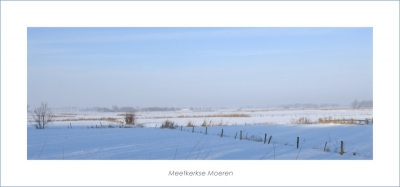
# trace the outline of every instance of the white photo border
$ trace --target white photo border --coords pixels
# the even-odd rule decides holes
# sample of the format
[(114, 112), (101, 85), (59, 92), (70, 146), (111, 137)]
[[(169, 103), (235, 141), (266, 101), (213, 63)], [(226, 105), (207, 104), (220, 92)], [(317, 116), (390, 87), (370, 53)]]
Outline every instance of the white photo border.
[[(1, 185), (8, 186), (61, 186), (131, 186), (135, 185), (146, 186), (186, 186), (190, 185), (203, 186), (253, 186), (257, 185), (270, 186), (343, 186), (375, 186), (399, 186), (399, 27), (399, 1), (282, 1), (231, 1), (158, 1), (114, 1), (40, 1), (1, 1), (1, 8), (1, 130)], [(27, 160), (26, 118), (22, 114), (26, 114), (27, 92), (27, 31), (28, 27), (373, 27), (373, 89), (375, 125), (373, 135), (373, 160), (359, 161), (295, 161), (164, 161), (121, 161), (117, 160), (111, 161), (82, 160), (70, 161), (37, 161)], [(233, 177), (169, 177), (168, 172), (172, 170), (223, 170), (235, 172)]]

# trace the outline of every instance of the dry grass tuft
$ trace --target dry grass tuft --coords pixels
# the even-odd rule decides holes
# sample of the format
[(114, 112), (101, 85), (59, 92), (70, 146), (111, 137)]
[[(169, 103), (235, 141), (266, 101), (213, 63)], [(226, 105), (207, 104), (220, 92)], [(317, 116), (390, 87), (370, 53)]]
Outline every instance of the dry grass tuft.
[(193, 122), (191, 121), (189, 121), (186, 126), (189, 127), (194, 127), (195, 126)]
[(232, 117), (230, 118), (235, 117), (251, 117), (250, 115), (246, 114), (217, 114), (213, 115), (190, 115), (192, 116), (184, 115), (180, 115), (175, 118), (205, 118), (222, 117)]
[(123, 123), (125, 123), (116, 118), (104, 117), (101, 118), (72, 118), (57, 120), (55, 121), (107, 121), (112, 122)]
[(293, 124), (311, 124), (313, 123), (310, 118), (305, 117), (301, 117), (298, 119), (292, 119), (291, 122)]

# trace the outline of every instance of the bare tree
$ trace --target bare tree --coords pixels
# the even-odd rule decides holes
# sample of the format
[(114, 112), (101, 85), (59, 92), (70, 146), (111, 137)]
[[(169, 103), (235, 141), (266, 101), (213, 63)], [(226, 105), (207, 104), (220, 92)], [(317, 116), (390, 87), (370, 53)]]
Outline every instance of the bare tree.
[(351, 104), (351, 107), (354, 109), (356, 109), (358, 105), (358, 102), (356, 98)]
[(362, 106), (363, 108), (366, 102), (367, 101), (360, 101), (362, 102), (358, 102), (357, 109), (361, 108)]
[(44, 103), (42, 102), (40, 107), (34, 109), (33, 114), (32, 112), (33, 121), (35, 124), (37, 129), (44, 129), (47, 124), (53, 121), (53, 114), (49, 107), (47, 103)]
[(113, 105), (112, 108), (113, 112), (118, 112), (119, 110), (119, 109), (117, 105)]
[(362, 107), (364, 107), (364, 104), (365, 106), (367, 102), (365, 101), (361, 101), (361, 102), (356, 99), (357, 100), (355, 100), (351, 103), (351, 107), (354, 109), (358, 109)]

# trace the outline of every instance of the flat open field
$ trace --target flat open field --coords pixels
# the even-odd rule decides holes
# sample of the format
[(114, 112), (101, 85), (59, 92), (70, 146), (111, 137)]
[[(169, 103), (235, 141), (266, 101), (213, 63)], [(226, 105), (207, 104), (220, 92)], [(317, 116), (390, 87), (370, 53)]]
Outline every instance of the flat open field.
[[(35, 129), (28, 121), (28, 154), (27, 159), (53, 159), (60, 160), (65, 159), (136, 160), (187, 160), (268, 160), (272, 159), (283, 160), (340, 160), (356, 159), (368, 160), (373, 159), (373, 124), (340, 124), (328, 123), (327, 119), (359, 119), (372, 118), (372, 109), (352, 110), (343, 109), (339, 110), (240, 110), (203, 111), (136, 112), (138, 126), (124, 125), (124, 113), (79, 112), (57, 113), (56, 121), (49, 125), (43, 130)], [(173, 129), (159, 128), (166, 119), (175, 123), (177, 127)], [(309, 120), (310, 124), (296, 124), (301, 118)], [(195, 127), (187, 127), (189, 121)], [(341, 143), (343, 140), (343, 153)], [(325, 119), (322, 124), (320, 119)]]

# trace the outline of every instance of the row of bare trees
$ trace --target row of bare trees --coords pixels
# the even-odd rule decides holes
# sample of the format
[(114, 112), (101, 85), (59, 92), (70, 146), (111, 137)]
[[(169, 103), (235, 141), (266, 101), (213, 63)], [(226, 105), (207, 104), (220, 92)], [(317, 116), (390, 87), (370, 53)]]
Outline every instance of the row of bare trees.
[(350, 106), (354, 109), (358, 109), (368, 107), (372, 107), (373, 103), (372, 105), (372, 101), (358, 101), (356, 98), (351, 104)]
[[(32, 111), (32, 116), (33, 120), (29, 121), (35, 125), (36, 129), (44, 129), (46, 125), (54, 121), (54, 115), (52, 111), (49, 107), (47, 103), (42, 102), (40, 106), (40, 107), (35, 108), (33, 112)], [(134, 111), (132, 111), (125, 114), (125, 118), (124, 119), (126, 124), (129, 125), (134, 125), (137, 123), (136, 120), (136, 115)]]

